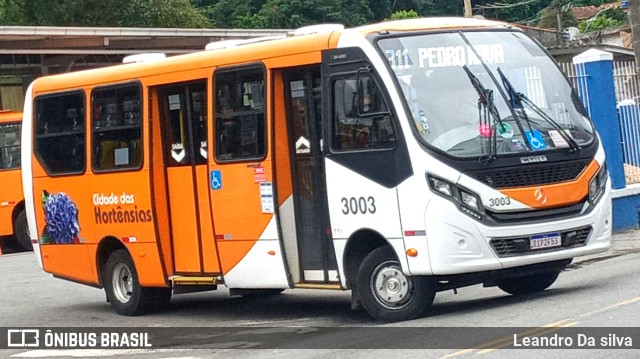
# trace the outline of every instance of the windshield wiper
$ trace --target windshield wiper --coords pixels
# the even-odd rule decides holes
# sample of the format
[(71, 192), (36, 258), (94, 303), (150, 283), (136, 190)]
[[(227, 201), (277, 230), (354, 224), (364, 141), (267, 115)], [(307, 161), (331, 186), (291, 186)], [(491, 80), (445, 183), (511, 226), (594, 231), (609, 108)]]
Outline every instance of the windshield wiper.
[[(505, 130), (504, 125), (501, 120), (499, 112), (493, 99), (493, 90), (485, 88), (480, 81), (469, 69), (465, 64), (463, 68), (467, 75), (472, 85), (478, 94), (479, 127), (480, 126), (484, 125), (489, 114), (490, 114), (494, 121), (494, 123), (498, 123), (503, 131)], [(489, 155), (485, 162), (489, 163), (496, 159), (497, 155), (497, 138), (495, 135), (495, 131), (490, 130)], [(483, 120), (481, 113), (482, 109), (486, 110), (484, 114), (485, 118)], [(490, 123), (488, 128), (491, 128)]]
[[(459, 31), (458, 33), (471, 51), (480, 62), (482, 66), (496, 87), (502, 98), (506, 104), (520, 132), (524, 134), (524, 130), (521, 123), (519, 118), (516, 113), (514, 109), (509, 102), (506, 95), (502, 89), (494, 75), (480, 54), (475, 49), (472, 44), (462, 31)], [(529, 151), (533, 151), (532, 145), (527, 141), (523, 141)], [(506, 129), (505, 128), (501, 120), (499, 120), (500, 125), (502, 130)], [(470, 75), (468, 68), (464, 70)], [(495, 107), (495, 104), (492, 105)]]
[(532, 131), (530, 122), (524, 107), (523, 102), (533, 110), (552, 126), (566, 142), (570, 148), (570, 151), (577, 152), (581, 150), (580, 145), (552, 118), (548, 115), (524, 94), (516, 91), (513, 86), (499, 67), (497, 71), (508, 94), (513, 108), (518, 108), (528, 124), (530, 132)]

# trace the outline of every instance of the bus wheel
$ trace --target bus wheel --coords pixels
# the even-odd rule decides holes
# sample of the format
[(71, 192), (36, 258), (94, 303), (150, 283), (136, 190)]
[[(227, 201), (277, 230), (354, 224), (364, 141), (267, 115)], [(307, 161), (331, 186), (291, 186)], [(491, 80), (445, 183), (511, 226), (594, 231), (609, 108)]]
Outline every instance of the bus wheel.
[(18, 215), (14, 224), (14, 236), (18, 244), (23, 248), (30, 251), (33, 250), (31, 239), (28, 230), (28, 225), (25, 211), (23, 210)]
[(554, 283), (558, 277), (560, 273), (559, 271), (554, 271), (552, 272), (547, 272), (524, 276), (520, 277), (510, 278), (498, 281), (497, 285), (502, 290), (513, 295), (520, 295), (534, 293), (542, 291), (546, 289)]
[(104, 277), (104, 285), (107, 298), (118, 314), (130, 316), (138, 315), (153, 311), (164, 310), (168, 305), (170, 300), (171, 292), (170, 288), (149, 288), (140, 286), (136, 269), (132, 259), (126, 250), (117, 250), (110, 255), (105, 266)]
[(399, 263), (390, 249), (386, 247), (381, 247), (369, 253), (360, 266), (358, 273), (356, 285), (362, 304), (369, 314), (375, 318), (387, 322), (408, 320), (423, 316), (431, 305), (435, 295), (435, 286), (429, 277), (407, 276), (403, 274)]

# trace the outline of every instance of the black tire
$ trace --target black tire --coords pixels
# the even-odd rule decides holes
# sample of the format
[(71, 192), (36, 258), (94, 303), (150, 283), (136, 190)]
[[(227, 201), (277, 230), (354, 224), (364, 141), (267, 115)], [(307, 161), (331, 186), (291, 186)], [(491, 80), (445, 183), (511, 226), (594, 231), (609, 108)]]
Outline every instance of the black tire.
[(134, 316), (166, 309), (170, 302), (171, 292), (171, 288), (153, 288), (140, 286), (136, 269), (129, 253), (125, 250), (121, 249), (113, 252), (109, 257), (105, 265), (103, 275), (103, 282), (107, 298), (118, 314), (129, 316)]
[(14, 236), (18, 244), (24, 249), (29, 251), (33, 251), (33, 246), (31, 240), (28, 230), (28, 225), (25, 211), (23, 210), (17, 215), (14, 225)]
[(552, 285), (558, 277), (560, 273), (559, 271), (555, 271), (551, 272), (545, 272), (532, 275), (511, 278), (498, 281), (497, 284), (500, 289), (512, 295), (524, 295), (543, 291)]
[(423, 316), (432, 305), (435, 294), (435, 286), (433, 281), (430, 277), (406, 276), (402, 273), (400, 264), (389, 247), (380, 247), (367, 255), (359, 268), (357, 277), (356, 286), (362, 305), (369, 314), (376, 319), (387, 322), (403, 321), (417, 318)]

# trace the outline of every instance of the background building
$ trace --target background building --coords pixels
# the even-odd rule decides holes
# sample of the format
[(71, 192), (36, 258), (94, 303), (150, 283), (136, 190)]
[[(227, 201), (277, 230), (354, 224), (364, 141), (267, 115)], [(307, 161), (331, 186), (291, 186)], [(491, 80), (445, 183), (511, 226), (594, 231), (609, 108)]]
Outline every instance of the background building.
[(106, 66), (121, 63), (125, 56), (142, 53), (159, 52), (171, 55), (203, 50), (208, 43), (222, 40), (245, 39), (268, 36), (285, 36), (290, 30), (256, 29), (252, 30), (234, 29), (186, 29), (164, 28), (112, 28), (9, 26), (0, 26), (0, 109), (22, 110), (25, 91), (30, 82), (40, 76)]

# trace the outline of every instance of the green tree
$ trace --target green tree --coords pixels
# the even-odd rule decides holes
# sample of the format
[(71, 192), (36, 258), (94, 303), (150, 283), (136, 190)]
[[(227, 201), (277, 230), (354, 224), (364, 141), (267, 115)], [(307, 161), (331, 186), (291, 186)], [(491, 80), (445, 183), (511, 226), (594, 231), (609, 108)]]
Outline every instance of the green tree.
[(576, 17), (567, 5), (569, 1), (563, 0), (554, 0), (547, 8), (543, 9), (540, 13), (540, 17), (539, 26), (545, 28), (554, 29), (558, 29), (558, 17), (557, 15), (560, 8), (560, 19), (563, 28), (571, 26), (577, 26), (578, 22)]
[(368, 0), (342, 0), (342, 5), (343, 11), (338, 12), (340, 14), (336, 19), (336, 21), (345, 25), (346, 26), (353, 26), (362, 25), (373, 21), (373, 13), (370, 8)]
[(268, 0), (262, 7), (258, 13), (259, 18), (264, 21), (264, 25), (269, 28), (297, 28), (303, 26), (322, 23), (340, 23), (346, 26), (354, 26), (363, 24), (370, 21), (373, 17), (373, 14), (369, 7), (368, 0)]
[(451, 0), (447, 1), (439, 0), (398, 0), (395, 7), (391, 8), (394, 12), (400, 10), (414, 10), (421, 16), (432, 16), (453, 15), (458, 9), (460, 14), (462, 14), (463, 4), (463, 0)]
[(543, 9), (547, 7), (551, 4), (551, 0), (526, 1), (520, 0), (503, 0), (498, 2), (492, 1), (476, 2), (476, 8), (480, 8), (474, 12), (488, 18), (517, 23), (530, 23), (537, 22), (538, 18), (538, 13)]
[(392, 12), (392, 7), (395, 3), (391, 0), (369, 0), (369, 7), (372, 13), (372, 19), (375, 21), (389, 17)]
[(593, 18), (583, 21), (579, 24), (579, 28), (580, 32), (586, 32), (591, 31), (622, 26), (628, 22), (627, 16), (621, 9), (617, 8), (610, 8), (600, 12)]
[[(396, 16), (462, 16), (464, 5), (464, 0), (54, 0), (0, 0), (0, 24), (9, 25), (97, 26), (181, 27), (197, 28), (214, 26), (221, 28), (291, 28), (320, 23), (341, 23), (347, 26), (353, 26), (380, 21)], [(549, 6), (557, 1), (562, 1), (565, 5), (569, 0), (472, 0), (475, 14), (489, 18), (512, 22), (529, 23), (538, 19), (538, 14), (542, 15), (542, 26), (556, 28), (555, 9)], [(616, 0), (571, 0), (571, 6), (598, 5)], [(568, 12), (563, 14), (563, 26), (575, 25), (575, 21)], [(597, 24), (613, 23), (600, 18)]]
[(211, 25), (202, 12), (194, 7), (189, 0), (59, 0), (55, 1), (45, 0), (4, 0), (0, 20), (5, 25), (65, 26), (122, 26), (145, 27), (173, 27), (190, 28), (207, 27)]
[(393, 13), (404, 11), (414, 11), (420, 17), (433, 16), (454, 15), (456, 9), (462, 14), (463, 0), (381, 0), (369, 0), (369, 6), (373, 15), (372, 21), (379, 21), (390, 18)]
[(573, 0), (571, 4), (575, 7), (590, 6), (598, 6), (607, 3), (611, 3), (618, 2), (618, 0)]
[[(212, 26), (202, 12), (197, 9), (192, 5), (190, 0), (145, 0), (139, 2), (148, 8), (148, 27), (164, 27), (187, 28), (202, 28)], [(131, 2), (135, 4), (135, 0)]]
[[(538, 12), (549, 4), (552, 0), (537, 0), (533, 1), (519, 0), (472, 0), (473, 11), (474, 15), (481, 15), (489, 18), (512, 22), (516, 22), (529, 19), (535, 21)], [(464, 0), (414, 0), (415, 5), (412, 9), (416, 9), (421, 16), (462, 16), (464, 12)]]
[(402, 11), (397, 11), (392, 14), (391, 14), (390, 18), (384, 20), (398, 20), (405, 19), (418, 18), (419, 16), (417, 12), (413, 10), (405, 11), (407, 10), (400, 10)]
[(265, 0), (253, 0), (249, 1), (241, 0), (209, 0), (210, 4), (205, 7), (207, 15), (215, 27), (224, 28), (266, 28), (266, 18), (257, 14), (267, 1)]

